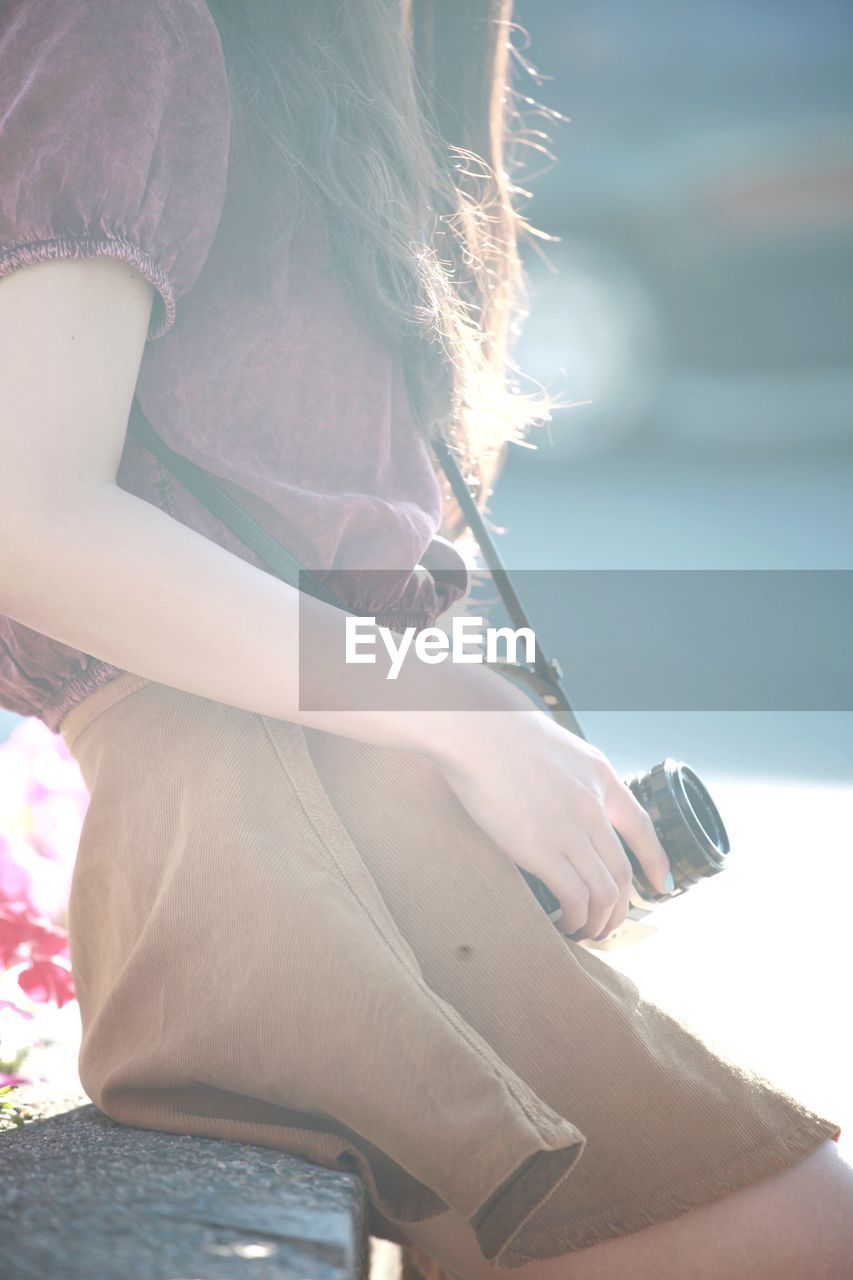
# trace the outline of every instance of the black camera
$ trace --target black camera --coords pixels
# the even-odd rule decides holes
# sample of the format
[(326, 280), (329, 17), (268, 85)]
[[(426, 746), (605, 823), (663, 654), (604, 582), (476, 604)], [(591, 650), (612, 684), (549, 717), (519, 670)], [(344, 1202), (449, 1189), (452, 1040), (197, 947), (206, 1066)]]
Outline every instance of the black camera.
[[(730, 843), (722, 818), (708, 791), (694, 770), (686, 764), (667, 758), (648, 771), (626, 780), (626, 784), (651, 818), (659, 840), (669, 860), (675, 885), (671, 894), (658, 893), (651, 884), (625, 841), (621, 841), (632, 866), (634, 874), (629, 918), (640, 919), (659, 902), (683, 893), (694, 884), (723, 870)], [(539, 878), (519, 867), (534, 895), (552, 920), (556, 921), (561, 913), (559, 901)]]

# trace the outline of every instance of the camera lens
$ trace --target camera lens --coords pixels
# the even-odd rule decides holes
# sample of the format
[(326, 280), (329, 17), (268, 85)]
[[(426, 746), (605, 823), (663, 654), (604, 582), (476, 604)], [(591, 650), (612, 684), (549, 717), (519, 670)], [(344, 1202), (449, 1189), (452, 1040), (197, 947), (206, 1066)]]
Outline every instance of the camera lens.
[[(694, 770), (684, 763), (666, 759), (646, 773), (628, 780), (627, 784), (650, 817), (671, 865), (676, 893), (683, 892), (693, 884), (722, 870), (730, 847), (728, 835), (720, 815), (708, 791)], [(656, 902), (673, 895), (659, 894), (650, 883), (637, 860), (626, 844), (625, 849), (633, 865), (635, 890), (642, 900)]]
[[(625, 782), (652, 820), (659, 839), (669, 860), (675, 884), (674, 894), (659, 894), (647, 878), (642, 868), (625, 841), (620, 839), (632, 865), (634, 876), (631, 917), (640, 918), (647, 913), (651, 905), (685, 891), (693, 884), (722, 870), (730, 847), (728, 835), (720, 815), (708, 791), (694, 770), (685, 764), (668, 758), (647, 772)], [(560, 902), (539, 878), (519, 868), (534, 895), (551, 919), (556, 921), (560, 915)]]

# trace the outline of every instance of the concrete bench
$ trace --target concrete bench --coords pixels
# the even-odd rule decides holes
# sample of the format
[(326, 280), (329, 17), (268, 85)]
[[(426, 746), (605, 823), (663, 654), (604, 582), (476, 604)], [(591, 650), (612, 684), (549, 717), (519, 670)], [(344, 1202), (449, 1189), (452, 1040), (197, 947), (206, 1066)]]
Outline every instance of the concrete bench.
[(0, 1275), (5, 1280), (241, 1280), (367, 1280), (370, 1255), (364, 1188), (356, 1175), (333, 1171), (270, 1149), (227, 1141), (166, 1134), (120, 1125), (81, 1096), (47, 1101), (25, 1087), (5, 1096), (34, 1108), (34, 1119), (0, 1133)]

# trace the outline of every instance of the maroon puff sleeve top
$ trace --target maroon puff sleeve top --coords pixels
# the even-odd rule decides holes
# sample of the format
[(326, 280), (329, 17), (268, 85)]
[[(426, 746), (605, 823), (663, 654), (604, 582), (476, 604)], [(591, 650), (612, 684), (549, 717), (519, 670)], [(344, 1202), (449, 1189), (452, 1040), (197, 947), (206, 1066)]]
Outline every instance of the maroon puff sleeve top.
[[(283, 183), (280, 233), (258, 254), (241, 181), (224, 58), (217, 27), (203, 0), (73, 0), (7, 0), (0, 9), (0, 278), (29, 264), (53, 258), (111, 256), (131, 263), (157, 290), (136, 392), (144, 412), (167, 444), (213, 473), (236, 500), (305, 565), (320, 572), (351, 610), (395, 628), (428, 626), (461, 592), (413, 570), (423, 561), (464, 569), (462, 559), (438, 535), (442, 500), (427, 448), (415, 425), (398, 361), (365, 323), (332, 270), (321, 217), (289, 220)], [(0, 707), (41, 718), (54, 731), (74, 704), (121, 673), (116, 667), (0, 616)], [(117, 475), (117, 484), (261, 568), (253, 554), (128, 435)]]

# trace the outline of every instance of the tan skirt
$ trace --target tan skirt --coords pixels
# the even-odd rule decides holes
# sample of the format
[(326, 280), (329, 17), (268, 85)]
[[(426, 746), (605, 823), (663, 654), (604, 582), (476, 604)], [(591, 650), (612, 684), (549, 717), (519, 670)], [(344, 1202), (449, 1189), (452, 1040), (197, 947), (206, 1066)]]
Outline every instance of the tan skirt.
[(724, 1060), (592, 952), (559, 934), (508, 857), (472, 822), (431, 762), (417, 754), (374, 747), (241, 710), (125, 674), (76, 705), (61, 727), (91, 793), (73, 878), (69, 912), (71, 956), (83, 1027), (79, 1074), (96, 1106), (125, 1125), (216, 1137), (285, 1150), (332, 1169), (358, 1171), (368, 1189), (373, 1234), (400, 1239), (397, 1228), (453, 1210), (470, 1221), (486, 1259), (506, 1268), (592, 1245), (672, 1217), (792, 1165), (840, 1130), (741, 1065)]

